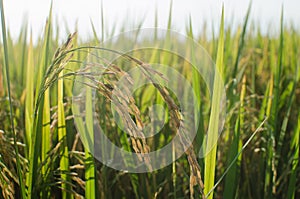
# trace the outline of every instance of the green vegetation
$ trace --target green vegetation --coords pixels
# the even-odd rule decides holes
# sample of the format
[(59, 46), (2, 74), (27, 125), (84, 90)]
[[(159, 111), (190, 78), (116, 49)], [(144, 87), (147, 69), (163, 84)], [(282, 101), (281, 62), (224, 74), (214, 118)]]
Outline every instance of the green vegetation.
[[(224, 10), (220, 15), (220, 24), (219, 35), (209, 39), (205, 25), (201, 34), (195, 36), (190, 18), (186, 34), (204, 47), (215, 62), (226, 86), (226, 118), (223, 131), (216, 144), (204, 159), (196, 157), (203, 139), (208, 139), (208, 145), (216, 140), (220, 124), (219, 118), (220, 82), (215, 80), (211, 103), (210, 95), (202, 78), (190, 64), (167, 52), (153, 51), (144, 54), (138, 51), (117, 59), (113, 65), (108, 65), (103, 81), (96, 87), (100, 99), (96, 109), (101, 126), (108, 138), (115, 144), (129, 151), (143, 153), (161, 148), (173, 138), (176, 130), (182, 119), (176, 98), (162, 86), (156, 84), (148, 85), (137, 90), (127, 107), (115, 107), (121, 112), (128, 111), (138, 127), (149, 121), (149, 106), (154, 103), (162, 104), (168, 110), (165, 115), (166, 124), (158, 135), (145, 139), (137, 139), (126, 134), (118, 128), (110, 110), (111, 90), (125, 73), (126, 65), (137, 65), (143, 69), (147, 78), (151, 79), (151, 72), (144, 64), (158, 61), (172, 66), (189, 80), (199, 101), (195, 110), (200, 110), (195, 117), (200, 118), (199, 128), (192, 147), (188, 149), (184, 155), (167, 167), (150, 173), (129, 173), (115, 170), (104, 165), (93, 157), (89, 148), (83, 145), (81, 139), (87, 140), (97, 147), (104, 147), (94, 138), (93, 113), (92, 102), (93, 98), (92, 87), (86, 90), (84, 102), (85, 110), (83, 118), (77, 118), (72, 111), (72, 99), (73, 81), (76, 76), (89, 77), (90, 68), (79, 69), (91, 53), (96, 53), (95, 57), (101, 57), (107, 53), (114, 53), (106, 49), (94, 47), (107, 33), (102, 15), (102, 27), (101, 34), (97, 33), (92, 23), (94, 37), (87, 43), (80, 42), (80, 35), (71, 34), (63, 44), (58, 41), (59, 35), (55, 35), (54, 30), (60, 29), (52, 24), (52, 7), (42, 36), (35, 45), (25, 23), (17, 40), (13, 41), (9, 30), (5, 24), (5, 14), (1, 0), (1, 12), (2, 34), (0, 63), (0, 198), (156, 198), (300, 198), (299, 178), (300, 94), (300, 50), (300, 33), (292, 26), (284, 26), (284, 14), (282, 10), (278, 36), (263, 34), (253, 23), (250, 31), (249, 26), (250, 6), (243, 25), (236, 30), (229, 26), (224, 28)], [(172, 4), (170, 5), (168, 28), (172, 28)], [(185, 57), (199, 56), (192, 50), (187, 48)], [(171, 38), (166, 35), (164, 47), (172, 46)], [(80, 137), (77, 130), (86, 131), (86, 137)], [(153, 26), (157, 27), (157, 15)], [(155, 33), (154, 41), (160, 40)], [(184, 48), (184, 44), (173, 48)], [(78, 123), (75, 129), (74, 120)], [(141, 43), (149, 41), (141, 39)]]

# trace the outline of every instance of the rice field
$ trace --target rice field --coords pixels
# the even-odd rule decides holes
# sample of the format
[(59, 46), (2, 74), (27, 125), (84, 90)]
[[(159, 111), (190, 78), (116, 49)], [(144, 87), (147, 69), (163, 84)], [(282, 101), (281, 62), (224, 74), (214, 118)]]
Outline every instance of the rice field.
[[(154, 28), (151, 39), (142, 36), (143, 29), (119, 40), (112, 40), (103, 45), (104, 34), (115, 35), (115, 31), (108, 33), (102, 19), (102, 31), (98, 33), (91, 22), (94, 37), (84, 43), (79, 34), (71, 32), (64, 42), (60, 42), (59, 27), (53, 26), (52, 8), (49, 9), (49, 16), (41, 36), (35, 44), (26, 23), (21, 29), (17, 40), (13, 40), (10, 32), (5, 23), (5, 11), (1, 0), (0, 109), (0, 198), (108, 198), (262, 198), (300, 198), (299, 164), (300, 104), (300, 50), (300, 31), (284, 21), (284, 12), (281, 13), (280, 29), (275, 33), (263, 34), (258, 26), (250, 21), (251, 5), (245, 15), (244, 22), (235, 29), (229, 26), (224, 27), (224, 9), (220, 9), (219, 29), (211, 31), (204, 25), (200, 34), (194, 34), (191, 18), (186, 27), (186, 37), (202, 46), (210, 66), (215, 67), (210, 85), (204, 76), (195, 70), (195, 65), (185, 60), (196, 60), (203, 55), (189, 46), (189, 40), (183, 40), (167, 31), (172, 28), (172, 4), (170, 5), (169, 22), (164, 32)], [(110, 167), (98, 158), (105, 157), (111, 160), (118, 158), (115, 150), (107, 151), (103, 150), (107, 145), (96, 132), (95, 118), (106, 137), (120, 149), (137, 154), (149, 172), (131, 172)], [(188, 102), (191, 97), (185, 85), (177, 84), (172, 91), (163, 82), (174, 81), (173, 75), (178, 73), (182, 75), (192, 88), (196, 100), (189, 109), (193, 114), (186, 114), (175, 91), (180, 89), (183, 99)], [(179, 134), (179, 145), (170, 145), (170, 164), (158, 169), (153, 169), (153, 160), (148, 158), (147, 153), (164, 148)], [(158, 48), (146, 51), (133, 50), (124, 55), (121, 50), (130, 43), (138, 46), (159, 45), (166, 49), (183, 50), (181, 57)], [(135, 67), (139, 68), (147, 81), (145, 85), (138, 87), (130, 99), (126, 93), (130, 88), (130, 82), (136, 82), (139, 78), (131, 74), (130, 70)], [(193, 125), (180, 128), (190, 117), (198, 121), (194, 137), (189, 137), (189, 131), (193, 131)], [(159, 133), (144, 138), (139, 130), (146, 127)], [(133, 163), (124, 158), (120, 162), (130, 168), (136, 168)], [(80, 84), (85, 86), (84, 95), (75, 95)], [(170, 66), (172, 70), (156, 67), (150, 63), (158, 63)], [(133, 127), (124, 128), (117, 122), (133, 123)], [(205, 155), (198, 155), (202, 144), (206, 143)], [(163, 122), (163, 126), (159, 130), (157, 125), (149, 125), (152, 121)], [(153, 112), (151, 108), (153, 104), (159, 104), (158, 108)], [(224, 85), (226, 99), (222, 94), (222, 85)], [(183, 146), (182, 155), (175, 156)], [(117, 55), (116, 59), (110, 62), (110, 58)], [(157, 27), (157, 17), (153, 26)], [(107, 153), (97, 154), (97, 150)], [(160, 163), (167, 160), (157, 159)], [(98, 102), (93, 105), (96, 96)], [(113, 112), (111, 103), (115, 103)], [(77, 102), (81, 107), (74, 106)], [(187, 142), (193, 143), (186, 147)], [(121, 86), (119, 81), (125, 82)]]

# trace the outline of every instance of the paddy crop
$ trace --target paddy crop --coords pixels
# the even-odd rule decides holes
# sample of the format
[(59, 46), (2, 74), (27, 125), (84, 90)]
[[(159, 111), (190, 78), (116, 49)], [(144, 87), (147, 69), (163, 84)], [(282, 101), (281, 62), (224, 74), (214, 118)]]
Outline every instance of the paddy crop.
[[(207, 37), (208, 31), (206, 25), (198, 35), (194, 34), (191, 19), (186, 29), (186, 35), (202, 46), (212, 58), (225, 86), (226, 94), (224, 127), (219, 138), (218, 132), (223, 123), (218, 118), (221, 108), (218, 103), (222, 98), (218, 78), (214, 78), (212, 94), (208, 91), (202, 76), (195, 71), (190, 63), (169, 53), (157, 51), (146, 52), (134, 51), (115, 60), (113, 64), (105, 62), (106, 53), (119, 53), (107, 48), (101, 47), (106, 29), (102, 15), (102, 26), (100, 34), (93, 28), (94, 37), (88, 42), (81, 42), (79, 34), (73, 33), (61, 44), (58, 35), (53, 34), (60, 28), (53, 25), (51, 7), (43, 35), (35, 44), (26, 23), (20, 31), (19, 38), (14, 42), (5, 23), (5, 11), (1, 0), (1, 18), (2, 28), (0, 76), (0, 198), (190, 198), (300, 198), (299, 175), (300, 92), (299, 85), (300, 44), (300, 34), (298, 30), (284, 22), (284, 14), (282, 10), (278, 34), (262, 34), (258, 26), (249, 23), (250, 6), (243, 23), (236, 30), (229, 26), (224, 27), (224, 10), (220, 10), (219, 34)], [(146, 173), (130, 173), (110, 168), (95, 158), (90, 148), (85, 146), (83, 142), (94, 136), (94, 119), (98, 118), (105, 135), (115, 144), (128, 151), (145, 154), (152, 150), (160, 149), (174, 138), (177, 127), (184, 123), (186, 115), (180, 112), (181, 108), (175, 95), (165, 87), (155, 83), (155, 77), (163, 77), (147, 64), (157, 61), (171, 66), (188, 80), (192, 86), (197, 100), (194, 117), (200, 120), (193, 143), (180, 158), (163, 168)], [(162, 105), (167, 110), (162, 120), (166, 122), (160, 132), (152, 137), (138, 139), (123, 132), (113, 117), (110, 104), (113, 100), (113, 90), (121, 78), (129, 73), (124, 69), (131, 64), (140, 67), (150, 83), (138, 89), (128, 102), (115, 107), (118, 113), (129, 113), (128, 119), (124, 116), (124, 121), (134, 121), (137, 126), (141, 128), (151, 120), (149, 114), (154, 113), (148, 108), (154, 103)], [(80, 119), (72, 107), (74, 81), (79, 77), (89, 78), (90, 84), (84, 96), (84, 112), (80, 112)], [(91, 75), (93, 71), (89, 64), (97, 64), (91, 57), (104, 62), (95, 67), (105, 68), (103, 79), (95, 84), (96, 80)], [(198, 152), (202, 142), (207, 139), (207, 145), (214, 145), (204, 158), (200, 158)], [(184, 49), (187, 44), (182, 41), (176, 47), (167, 33), (163, 45), (167, 47)], [(197, 58), (197, 52), (187, 48), (184, 57)], [(92, 105), (94, 97), (93, 89), (98, 91), (99, 101), (96, 107)], [(172, 29), (172, 4), (171, 6), (167, 30)], [(91, 139), (94, 147), (106, 147), (96, 139)], [(163, 42), (154, 31), (153, 42)], [(149, 169), (151, 165), (146, 156), (141, 156)], [(138, 39), (140, 45), (150, 43), (147, 39)], [(79, 131), (88, 131), (87, 137), (80, 136)], [(135, 129), (131, 129), (137, 136), (140, 132)], [(172, 157), (176, 155), (173, 145)], [(154, 27), (159, 19), (156, 15)], [(182, 144), (186, 141), (183, 135)], [(129, 42), (124, 40), (124, 46)]]

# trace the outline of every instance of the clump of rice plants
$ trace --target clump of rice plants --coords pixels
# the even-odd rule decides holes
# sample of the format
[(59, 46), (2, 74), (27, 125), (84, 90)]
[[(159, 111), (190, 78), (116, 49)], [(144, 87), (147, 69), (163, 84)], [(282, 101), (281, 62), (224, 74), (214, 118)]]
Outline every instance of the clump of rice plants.
[[(202, 77), (194, 71), (191, 64), (166, 52), (158, 51), (145, 52), (135, 51), (121, 56), (110, 64), (104, 55), (121, 53), (107, 48), (95, 47), (94, 43), (99, 41), (98, 37), (106, 32), (102, 17), (101, 35), (94, 30), (94, 38), (90, 38), (90, 42), (83, 43), (77, 33), (71, 33), (64, 43), (60, 43), (53, 32), (52, 13), (51, 7), (43, 35), (34, 45), (25, 25), (21, 30), (19, 39), (15, 41), (11, 38), (10, 30), (5, 25), (5, 11), (1, 0), (2, 39), (0, 61), (0, 198), (245, 198), (300, 198), (299, 178), (300, 89), (300, 52), (297, 48), (300, 44), (300, 32), (292, 26), (285, 25), (283, 11), (277, 36), (261, 33), (260, 29), (254, 25), (254, 30), (248, 30), (250, 7), (245, 16), (245, 22), (235, 31), (229, 26), (224, 27), (224, 9), (220, 14), (220, 24), (219, 35), (208, 40), (205, 32), (194, 35), (190, 19), (186, 35), (199, 43), (213, 59), (226, 87), (226, 117), (223, 131), (215, 145), (204, 159), (198, 157), (199, 146), (206, 138), (209, 144), (215, 140), (220, 126), (218, 114), (220, 108), (216, 102), (220, 100), (218, 89), (221, 83), (215, 80), (211, 103), (209, 93)], [(170, 65), (184, 76), (191, 84), (199, 101), (195, 110), (200, 121), (196, 136), (192, 144), (182, 156), (171, 164), (158, 170), (146, 173), (131, 173), (116, 170), (107, 166), (95, 158), (92, 150), (84, 145), (83, 141), (94, 137), (94, 118), (98, 118), (105, 135), (115, 144), (125, 150), (141, 154), (141, 158), (151, 168), (147, 153), (168, 144), (176, 134), (176, 130), (184, 121), (178, 100), (167, 87), (155, 83), (155, 77), (166, 78), (150, 64), (158, 60)], [(124, 68), (131, 65), (138, 66), (150, 83), (138, 89), (131, 99), (127, 99), (127, 86), (118, 93), (119, 106), (114, 107), (120, 114), (125, 113), (122, 121), (128, 122), (133, 121), (140, 129), (153, 118), (148, 115), (153, 113), (150, 109), (151, 103), (161, 104), (168, 112), (160, 119), (166, 122), (158, 135), (148, 138), (138, 138), (126, 134), (113, 119), (110, 104), (113, 100), (113, 91), (119, 79), (126, 77), (129, 83), (135, 81)], [(85, 111), (72, 109), (73, 85), (81, 77), (89, 79), (85, 96), (79, 96), (77, 100), (82, 100)], [(95, 96), (92, 90), (96, 90), (100, 100), (93, 113), (92, 102)], [(101, 81), (95, 78), (94, 68), (105, 71)], [(93, 146), (101, 148), (106, 144), (96, 139), (91, 139)], [(173, 46), (172, 38), (167, 35), (164, 42), (165, 47)], [(186, 56), (194, 57), (198, 55), (192, 50), (186, 49)], [(168, 29), (172, 26), (172, 4), (170, 9)], [(173, 47), (184, 49), (188, 44), (183, 42)], [(138, 40), (134, 41), (143, 44), (150, 43), (146, 38)], [(80, 130), (89, 132), (85, 138), (78, 134)], [(102, 60), (101, 64), (88, 59), (92, 57)], [(131, 128), (132, 132), (139, 136), (139, 129)], [(156, 33), (154, 42), (161, 42)], [(114, 156), (114, 151), (106, 156)], [(124, 46), (129, 42), (124, 39)], [(182, 136), (182, 143), (187, 142)], [(188, 127), (181, 132), (187, 131)]]

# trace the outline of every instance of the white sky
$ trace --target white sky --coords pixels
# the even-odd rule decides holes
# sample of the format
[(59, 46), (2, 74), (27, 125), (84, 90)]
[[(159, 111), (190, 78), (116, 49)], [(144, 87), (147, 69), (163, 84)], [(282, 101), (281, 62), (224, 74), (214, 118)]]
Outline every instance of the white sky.
[[(173, 15), (172, 20), (173, 28), (183, 34), (190, 14), (193, 22), (193, 28), (196, 32), (200, 32), (204, 21), (207, 22), (208, 28), (211, 28), (212, 24), (217, 28), (219, 24), (222, 4), (224, 1), (225, 15), (225, 21), (229, 24), (233, 18), (233, 25), (242, 22), (247, 10), (249, 0), (173, 0)], [(170, 0), (103, 0), (104, 15), (106, 30), (111, 30), (116, 23), (118, 27), (125, 24), (126, 30), (135, 29), (140, 21), (144, 19), (143, 27), (154, 27), (154, 21), (155, 11), (157, 7), (159, 27), (166, 28), (168, 19)], [(79, 34), (82, 38), (86, 38), (92, 35), (92, 30), (90, 20), (92, 20), (99, 35), (101, 34), (101, 0), (53, 0), (53, 10), (54, 20), (59, 22), (60, 26), (61, 37), (66, 37), (67, 34), (64, 28), (67, 24), (71, 32), (75, 30), (75, 24), (78, 23)], [(43, 27), (47, 18), (50, 6), (50, 0), (5, 0), (4, 5), (7, 24), (14, 38), (16, 38), (25, 19), (27, 18), (35, 39), (42, 34)], [(251, 19), (255, 22), (261, 24), (263, 31), (267, 31), (270, 26), (274, 32), (279, 27), (281, 10), (281, 5), (284, 4), (284, 14), (286, 23), (292, 22), (298, 29), (300, 26), (300, 0), (253, 0), (252, 4)], [(121, 30), (117, 28), (117, 32)]]

